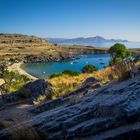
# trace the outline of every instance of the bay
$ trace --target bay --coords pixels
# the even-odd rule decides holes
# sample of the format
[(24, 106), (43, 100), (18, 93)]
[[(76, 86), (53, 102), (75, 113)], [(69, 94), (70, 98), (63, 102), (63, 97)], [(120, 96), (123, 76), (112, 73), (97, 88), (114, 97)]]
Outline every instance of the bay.
[(66, 60), (59, 62), (49, 62), (33, 63), (27, 63), (22, 65), (22, 68), (27, 72), (30, 74), (39, 78), (47, 78), (51, 75), (55, 73), (57, 73), (61, 72), (65, 70), (71, 70), (79, 72), (81, 72), (81, 70), (84, 66), (88, 64), (92, 64), (96, 66), (98, 69), (102, 69), (107, 66), (109, 65), (110, 56), (107, 54), (96, 54), (98, 55), (93, 54), (91, 55), (83, 55), (77, 56), (77, 59), (71, 60)]

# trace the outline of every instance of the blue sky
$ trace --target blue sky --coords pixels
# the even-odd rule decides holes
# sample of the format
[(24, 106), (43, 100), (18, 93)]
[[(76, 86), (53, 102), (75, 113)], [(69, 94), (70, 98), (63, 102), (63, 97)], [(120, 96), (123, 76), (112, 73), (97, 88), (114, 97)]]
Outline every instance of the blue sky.
[(0, 0), (0, 33), (20, 33), (24, 34), (35, 35), (43, 37), (61, 37), (65, 38), (82, 37), (87, 37), (99, 35), (108, 38), (116, 38), (127, 39), (133, 41), (140, 41), (140, 0)]

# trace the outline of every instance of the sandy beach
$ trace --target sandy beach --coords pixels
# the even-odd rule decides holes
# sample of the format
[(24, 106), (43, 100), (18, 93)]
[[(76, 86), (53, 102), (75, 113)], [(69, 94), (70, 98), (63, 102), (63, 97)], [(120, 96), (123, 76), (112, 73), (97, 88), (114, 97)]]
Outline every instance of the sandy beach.
[(7, 70), (12, 71), (17, 72), (17, 73), (28, 76), (30, 79), (34, 80), (38, 79), (38, 78), (31, 75), (24, 70), (20, 67), (22, 63), (21, 62), (19, 63), (15, 63), (7, 68), (9, 69)]

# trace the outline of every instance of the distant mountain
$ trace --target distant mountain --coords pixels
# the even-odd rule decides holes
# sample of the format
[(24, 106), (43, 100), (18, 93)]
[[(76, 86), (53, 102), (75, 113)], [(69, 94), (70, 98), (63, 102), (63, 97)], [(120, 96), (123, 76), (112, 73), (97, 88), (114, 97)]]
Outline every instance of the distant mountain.
[(128, 40), (116, 39), (106, 39), (100, 36), (96, 36), (94, 37), (88, 37), (86, 38), (82, 37), (69, 39), (61, 38), (46, 38), (50, 43), (63, 44), (71, 44), (75, 45), (73, 44), (77, 45), (86, 44), (99, 43), (103, 43), (108, 42), (112, 43), (123, 42), (125, 43), (129, 41)]

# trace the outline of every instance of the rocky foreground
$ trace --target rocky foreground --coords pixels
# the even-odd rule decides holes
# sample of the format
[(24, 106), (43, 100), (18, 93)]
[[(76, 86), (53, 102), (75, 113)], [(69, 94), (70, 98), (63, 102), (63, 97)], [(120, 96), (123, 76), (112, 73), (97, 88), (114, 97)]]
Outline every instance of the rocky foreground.
[[(140, 78), (138, 74), (136, 76), (125, 81), (117, 83), (111, 84), (101, 87), (97, 84), (93, 83), (88, 87), (84, 86), (82, 91), (85, 91), (81, 96), (80, 91), (71, 94), (70, 96), (57, 99), (57, 100), (47, 102), (40, 105), (36, 107), (35, 106), (29, 109), (28, 108), (28, 112), (32, 113), (33, 117), (17, 125), (14, 125), (8, 128), (0, 129), (0, 139), (10, 139), (11, 135), (12, 135), (14, 130), (19, 131), (24, 128), (29, 129), (29, 130), (34, 129), (37, 133), (39, 137), (36, 137), (36, 139), (40, 139), (49, 140), (129, 140), (140, 140)], [(96, 91), (92, 90), (95, 86), (100, 87)], [(54, 104), (61, 104), (58, 106), (54, 106)], [(69, 98), (71, 100), (65, 100)], [(87, 89), (90, 88), (90, 90)]]

